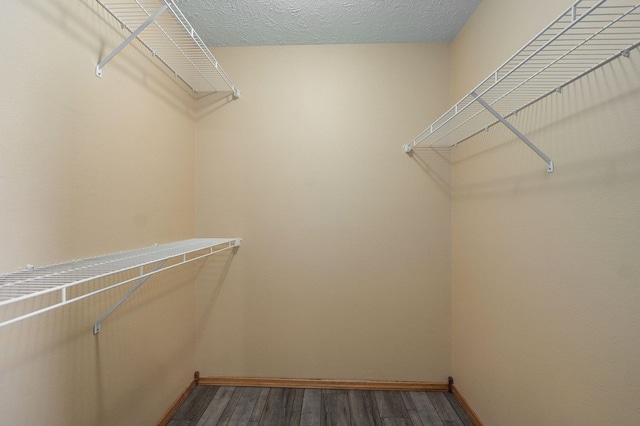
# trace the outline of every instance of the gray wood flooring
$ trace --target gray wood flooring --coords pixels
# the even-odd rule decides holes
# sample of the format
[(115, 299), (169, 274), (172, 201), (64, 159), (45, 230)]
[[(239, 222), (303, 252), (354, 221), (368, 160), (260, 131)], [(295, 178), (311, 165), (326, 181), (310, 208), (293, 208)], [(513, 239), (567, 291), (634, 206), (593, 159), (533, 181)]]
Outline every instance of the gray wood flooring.
[(265, 425), (307, 425), (311, 426), (338, 425), (408, 425), (473, 426), (473, 422), (469, 418), (453, 394), (442, 392), (357, 391), (345, 390), (238, 387), (197, 386), (171, 419), (167, 426), (242, 425), (260, 426)]

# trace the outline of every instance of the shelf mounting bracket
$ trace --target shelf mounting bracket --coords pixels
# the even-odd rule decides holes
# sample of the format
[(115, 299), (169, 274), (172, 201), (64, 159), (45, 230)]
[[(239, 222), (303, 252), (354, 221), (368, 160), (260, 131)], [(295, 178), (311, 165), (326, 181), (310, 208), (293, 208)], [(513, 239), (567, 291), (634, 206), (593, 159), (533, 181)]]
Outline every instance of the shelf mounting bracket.
[(554, 171), (554, 166), (553, 161), (536, 146), (523, 134), (515, 127), (510, 123), (490, 105), (474, 92), (471, 92), (471, 95), (489, 112), (498, 120), (520, 139), (539, 156), (546, 162), (547, 166), (547, 173), (550, 173)]
[(107, 56), (97, 65), (96, 70), (96, 75), (101, 78), (102, 76), (102, 70), (107, 63), (112, 59), (129, 44), (147, 27), (159, 16), (169, 8), (169, 4), (165, 3), (154, 13), (148, 17), (146, 21), (143, 23), (113, 51)]
[[(121, 305), (141, 286), (157, 271), (163, 266), (166, 261), (165, 259), (154, 266), (154, 268), (142, 278), (115, 304), (94, 324), (93, 333), (96, 336), (101, 330), (101, 324)], [(142, 273), (142, 267), (141, 269), (141, 275)]]

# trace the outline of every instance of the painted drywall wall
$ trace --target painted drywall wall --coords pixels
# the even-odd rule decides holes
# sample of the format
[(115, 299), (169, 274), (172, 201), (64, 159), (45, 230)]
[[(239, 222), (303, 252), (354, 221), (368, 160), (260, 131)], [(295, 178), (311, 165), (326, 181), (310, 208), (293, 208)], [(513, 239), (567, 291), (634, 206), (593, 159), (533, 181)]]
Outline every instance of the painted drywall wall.
[(8, 1), (2, 23), (3, 34), (12, 42), (2, 45), (2, 114), (1, 129), (3, 148), (0, 171), (3, 206), (0, 230), (3, 240), (13, 243), (0, 260), (0, 271), (10, 271), (22, 268), (28, 263), (41, 264), (174, 240), (193, 235), (194, 175), (190, 167), (193, 156), (192, 100), (155, 65), (137, 59), (146, 52), (132, 45), (106, 66), (102, 80), (94, 75), (95, 64), (122, 40), (122, 34), (114, 30), (113, 19), (93, 1), (76, 2), (60, 0), (44, 4), (37, 1)]
[[(129, 47), (106, 66), (102, 80), (94, 75), (95, 64), (123, 40), (123, 33), (96, 1), (59, 0), (47, 1), (3, 0), (0, 21), (0, 135), (0, 273), (23, 269), (27, 264), (42, 265), (193, 237), (195, 230), (193, 99), (138, 47)], [(189, 382), (195, 368), (194, 318), (193, 311), (195, 266), (156, 276), (105, 322), (98, 337), (92, 335), (92, 325), (126, 290), (109, 292), (59, 310), (0, 329), (0, 416), (2, 424), (25, 425), (97, 425), (154, 424)], [(14, 308), (0, 306), (0, 317)]]
[[(640, 309), (640, 245), (640, 148), (638, 144), (640, 103), (640, 53), (636, 49), (630, 59), (617, 60), (520, 113), (513, 122), (555, 161), (556, 171), (547, 175), (544, 162), (500, 125), (457, 147), (453, 153), (452, 371), (457, 387), (487, 425), (615, 424), (624, 425), (640, 424)], [(453, 91), (457, 100), (570, 5), (570, 1), (523, 2), (514, 0), (484, 0), (452, 46)]]
[(225, 235), (245, 238), (223, 285), (203, 272), (199, 277), (199, 301), (197, 365), (203, 375), (312, 378), (445, 381), (450, 370), (450, 164), (445, 153), (428, 150), (410, 157), (401, 149), (447, 106), (449, 96), (449, 52), (447, 44), (215, 48), (214, 52), (243, 93), (238, 101), (203, 99), (198, 103), (196, 133), (196, 227), (198, 236)]

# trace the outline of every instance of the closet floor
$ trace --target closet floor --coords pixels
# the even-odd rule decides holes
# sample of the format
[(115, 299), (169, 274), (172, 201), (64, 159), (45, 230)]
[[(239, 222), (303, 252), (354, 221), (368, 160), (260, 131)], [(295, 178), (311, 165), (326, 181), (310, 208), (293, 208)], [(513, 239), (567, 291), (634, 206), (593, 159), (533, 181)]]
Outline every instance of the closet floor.
[(474, 426), (469, 418), (453, 394), (442, 392), (359, 391), (349, 390), (306, 389), (210, 386), (197, 386), (181, 406), (170, 421), (167, 426), (240, 425), (365, 425), (421, 425)]

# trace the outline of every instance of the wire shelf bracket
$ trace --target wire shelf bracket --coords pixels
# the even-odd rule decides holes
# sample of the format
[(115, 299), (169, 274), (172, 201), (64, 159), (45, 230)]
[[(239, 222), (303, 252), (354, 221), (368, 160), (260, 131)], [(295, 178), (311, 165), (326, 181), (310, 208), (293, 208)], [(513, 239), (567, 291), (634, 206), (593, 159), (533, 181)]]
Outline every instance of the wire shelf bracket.
[[(0, 327), (6, 326), (130, 283), (137, 283), (95, 323), (93, 329), (94, 334), (99, 333), (103, 322), (153, 275), (240, 246), (242, 242), (242, 238), (198, 238), (133, 250), (89, 258), (35, 268), (30, 265), (24, 270), (0, 275)], [(83, 289), (80, 285), (111, 277), (112, 281), (95, 289)], [(138, 270), (137, 275), (132, 276), (131, 272)], [(125, 278), (116, 276), (125, 272)], [(17, 307), (13, 310), (7, 309), (12, 305)]]
[(547, 172), (550, 173), (554, 171), (553, 161), (536, 146), (523, 134), (514, 126), (509, 122), (494, 109), (486, 102), (474, 92), (471, 92), (471, 95), (475, 97), (477, 102), (478, 102), (498, 120), (535, 152), (539, 156), (547, 163)]
[(119, 53), (128, 45), (135, 39), (137, 38), (140, 33), (158, 18), (161, 14), (167, 10), (168, 6), (167, 4), (164, 4), (134, 31), (115, 49), (100, 62), (96, 67), (96, 75), (102, 79), (102, 71), (105, 65)]
[[(98, 334), (101, 330), (101, 324), (120, 306), (140, 288), (152, 275), (146, 275), (134, 286), (117, 302), (94, 324), (93, 333), (94, 335)], [(156, 265), (151, 271), (153, 273), (157, 272), (166, 262), (166, 260), (163, 260)], [(143, 267), (140, 267), (140, 274), (143, 275)]]
[(218, 92), (231, 92), (235, 100), (240, 96), (240, 92), (179, 9), (173, 0), (150, 1), (144, 2), (137, 0), (95, 0), (119, 22), (122, 28), (130, 32), (128, 37), (96, 66), (96, 75), (101, 78), (103, 74), (103, 68), (136, 38), (179, 79), (189, 87), (195, 95)]
[(428, 142), (427, 147), (453, 147), (498, 123), (502, 123), (547, 163), (547, 172), (553, 172), (554, 166), (550, 158), (506, 120), (518, 112), (553, 93), (562, 93), (563, 88), (595, 70), (620, 57), (628, 58), (633, 50), (640, 46), (640, 4), (635, 4), (627, 0), (578, 0), (457, 103), (410, 142), (402, 147), (408, 154), (424, 142)]

